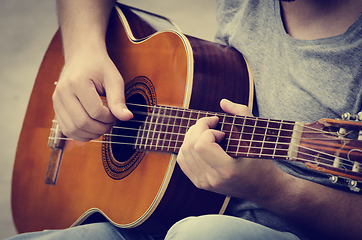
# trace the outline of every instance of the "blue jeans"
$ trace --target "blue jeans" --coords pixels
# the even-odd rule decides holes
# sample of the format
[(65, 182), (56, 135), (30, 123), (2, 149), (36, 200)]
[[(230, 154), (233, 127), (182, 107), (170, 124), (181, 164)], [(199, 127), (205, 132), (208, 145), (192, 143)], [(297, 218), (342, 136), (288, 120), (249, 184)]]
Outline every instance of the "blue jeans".
[[(262, 240), (299, 240), (299, 238), (290, 233), (276, 231), (261, 225), (239, 218), (222, 215), (207, 215), (199, 217), (190, 217), (180, 221), (171, 228), (164, 240), (212, 240)], [(156, 238), (125, 229), (117, 229), (109, 223), (95, 223), (62, 230), (47, 230), (42, 232), (28, 233), (16, 236), (11, 240), (28, 240), (32, 239), (43, 240), (66, 240), (70, 239), (75, 240), (85, 239), (90, 240), (102, 239), (123, 240), (159, 240), (164, 238)]]

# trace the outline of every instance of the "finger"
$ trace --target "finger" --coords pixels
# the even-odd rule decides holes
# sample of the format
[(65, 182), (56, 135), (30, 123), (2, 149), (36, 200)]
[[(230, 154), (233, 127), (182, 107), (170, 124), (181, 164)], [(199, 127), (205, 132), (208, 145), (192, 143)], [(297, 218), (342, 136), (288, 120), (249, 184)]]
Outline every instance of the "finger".
[(59, 106), (55, 107), (54, 107), (56, 119), (59, 126), (63, 134), (68, 137), (74, 140), (85, 142), (99, 137), (99, 135), (90, 133), (76, 128), (66, 111), (62, 110), (65, 108)]
[(204, 169), (204, 175), (203, 186), (202, 188), (206, 190), (220, 193), (219, 189), (223, 186), (225, 181), (232, 173), (229, 163), (231, 158), (221, 147), (217, 142), (222, 140), (225, 135), (224, 133), (216, 130), (210, 129), (202, 134), (196, 146), (195, 145), (195, 150), (200, 157), (204, 161), (199, 161), (198, 164), (200, 168)]
[(226, 112), (234, 115), (249, 116), (253, 116), (250, 110), (246, 105), (238, 104), (232, 102), (226, 99), (222, 99), (220, 103), (221, 108)]
[(105, 85), (107, 96), (106, 94), (108, 106), (111, 112), (114, 116), (120, 120), (125, 121), (127, 121), (133, 118), (133, 115), (131, 111), (126, 107), (124, 92), (125, 92), (124, 81), (122, 77), (117, 70), (113, 74), (109, 74), (109, 75), (105, 77)]
[[(193, 182), (196, 187), (201, 188), (208, 188), (209, 184), (205, 175), (205, 171), (207, 166), (203, 167), (205, 164), (203, 159), (199, 156), (198, 152), (194, 150), (196, 144), (198, 143), (200, 135), (202, 135), (205, 131), (210, 130), (210, 127), (215, 127), (218, 121), (218, 117), (208, 117), (199, 120), (195, 125), (190, 128), (186, 134), (183, 144), (181, 147), (177, 160), (181, 168), (188, 178)], [(222, 137), (220, 137), (224, 133), (219, 132), (219, 139), (217, 139), (221, 141)]]
[(106, 124), (115, 123), (116, 119), (111, 112), (108, 107), (105, 106), (100, 98), (93, 81), (89, 80), (81, 81), (77, 84), (81, 85), (73, 89), (81, 89), (75, 93), (85, 111), (89, 116), (90, 118)]
[(194, 148), (195, 152), (200, 156), (212, 167), (216, 165), (212, 163), (214, 162), (218, 162), (217, 159), (228, 157), (228, 156), (222, 148), (218, 143), (219, 142), (224, 138), (225, 134), (225, 133), (213, 129), (209, 129), (209, 130), (203, 132), (200, 136)]
[(210, 159), (216, 159), (217, 161), (226, 155), (223, 150), (216, 142), (222, 139), (225, 133), (210, 129), (202, 133), (194, 148), (194, 149), (189, 150), (186, 148), (181, 150), (177, 160), (181, 168), (185, 174), (193, 183), (198, 188), (212, 191), (219, 184), (218, 179), (219, 176), (217, 167), (219, 165), (215, 163)]
[(194, 167), (194, 163), (191, 163), (190, 152), (186, 151), (181, 147), (181, 148), (178, 155), (177, 156), (177, 162), (179, 165), (181, 169), (188, 178), (193, 182), (196, 187), (200, 187), (198, 184), (199, 180), (198, 182), (196, 175), (197, 170), (195, 166)]
[(208, 129), (211, 129), (216, 127), (219, 121), (219, 118), (217, 116), (214, 116), (210, 117), (204, 117), (198, 120), (195, 125), (197, 126), (197, 128), (199, 135), (204, 131)]
[(195, 160), (195, 156), (192, 153), (194, 145), (198, 138), (199, 134), (199, 130), (195, 124), (194, 126), (190, 127), (186, 134), (178, 155), (177, 160), (180, 166), (183, 171), (189, 178), (192, 182), (197, 183), (197, 178), (196, 176), (200, 175), (200, 170)]
[[(113, 124), (105, 124), (91, 118), (85, 111), (82, 105), (79, 101), (77, 97), (72, 94), (67, 92), (63, 93), (56, 90), (53, 95), (53, 102), (54, 108), (56, 112), (57, 117), (61, 122), (61, 126), (63, 133), (67, 136), (78, 140), (83, 139), (83, 140), (91, 138), (91, 139), (98, 138), (102, 134), (108, 131)], [(64, 99), (64, 101), (61, 100)]]

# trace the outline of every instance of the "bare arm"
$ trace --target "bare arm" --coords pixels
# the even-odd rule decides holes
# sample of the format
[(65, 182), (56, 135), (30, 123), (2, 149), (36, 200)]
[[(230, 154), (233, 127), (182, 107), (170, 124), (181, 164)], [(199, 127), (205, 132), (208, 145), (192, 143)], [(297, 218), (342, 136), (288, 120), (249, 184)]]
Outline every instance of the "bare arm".
[[(123, 120), (129, 120), (132, 116), (125, 106), (124, 93), (124, 83), (122, 77), (107, 54), (105, 39), (109, 18), (115, 0), (58, 0), (57, 5), (59, 22), (62, 36), (65, 59), (65, 64), (53, 96), (53, 103), (58, 122), (64, 134), (76, 140), (85, 141), (96, 138), (107, 131), (114, 123), (117, 118)], [(107, 96), (108, 107), (104, 106), (99, 96)]]
[[(274, 165), (272, 161), (260, 159), (235, 159), (228, 156), (217, 143), (222, 140), (224, 134), (211, 128), (216, 126), (218, 118), (203, 118), (187, 132), (185, 139), (178, 157), (178, 162), (185, 173), (197, 187), (227, 195), (238, 197), (250, 200), (304, 228), (306, 232), (319, 234), (319, 239), (362, 239), (362, 229), (359, 225), (362, 221), (362, 195), (347, 193), (294, 177), (282, 171)], [(224, 111), (234, 114), (245, 115), (251, 115), (250, 111), (244, 106), (222, 101), (221, 105)]]
[(115, 0), (79, 0), (75, 1), (71, 0), (57, 0), (57, 4), (58, 18), (62, 33), (63, 45), (65, 53), (65, 58), (68, 59), (72, 57), (72, 55), (82, 50), (81, 48), (87, 48), (90, 46), (102, 49), (105, 48), (105, 35), (111, 10), (115, 3)]

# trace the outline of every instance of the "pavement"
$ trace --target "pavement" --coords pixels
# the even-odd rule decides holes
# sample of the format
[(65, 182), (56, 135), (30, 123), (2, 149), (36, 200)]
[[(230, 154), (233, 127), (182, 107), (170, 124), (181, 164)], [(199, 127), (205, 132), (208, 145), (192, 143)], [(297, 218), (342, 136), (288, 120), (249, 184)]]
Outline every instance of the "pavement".
[[(0, 240), (16, 235), (17, 233), (13, 223), (11, 212), (11, 184), (12, 172), (18, 139), (21, 129), (24, 116), (35, 78), (43, 56), (51, 39), (58, 27), (54, 0), (1, 0), (0, 5), (0, 127), (1, 136), (0, 143)], [(216, 5), (214, 1), (206, 0), (124, 0), (120, 2), (169, 17), (181, 28), (184, 33), (207, 40), (212, 40), (216, 29), (215, 11)]]

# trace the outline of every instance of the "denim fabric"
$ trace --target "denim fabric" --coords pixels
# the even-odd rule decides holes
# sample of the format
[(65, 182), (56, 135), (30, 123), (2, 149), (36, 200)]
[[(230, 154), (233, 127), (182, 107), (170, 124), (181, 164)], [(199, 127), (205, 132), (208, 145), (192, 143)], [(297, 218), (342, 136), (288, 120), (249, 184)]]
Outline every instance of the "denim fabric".
[[(280, 232), (252, 222), (240, 218), (223, 215), (207, 215), (198, 217), (190, 217), (182, 220), (175, 224), (169, 231), (165, 240), (194, 240), (230, 240), (234, 239), (243, 240), (299, 240), (299, 238), (290, 233)], [(145, 235), (128, 229), (119, 229), (107, 222), (103, 223), (97, 223), (84, 225), (61, 230), (47, 230), (40, 232), (26, 233), (7, 239), (10, 240), (70, 240), (100, 240), (159, 240), (164, 239)]]
[(62, 230), (47, 230), (39, 232), (26, 233), (18, 235), (8, 239), (9, 240), (59, 240), (105, 240), (109, 239), (116, 240), (162, 240), (150, 236), (144, 235), (140, 233), (126, 229), (119, 229), (115, 227), (111, 224), (107, 222), (98, 223), (83, 225)]
[(221, 240), (263, 240), (299, 240), (299, 238), (290, 233), (277, 231), (266, 227), (240, 218), (223, 215), (206, 215), (199, 217), (189, 217), (175, 224), (169, 231), (165, 239), (166, 240)]

